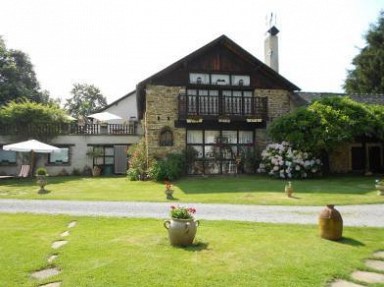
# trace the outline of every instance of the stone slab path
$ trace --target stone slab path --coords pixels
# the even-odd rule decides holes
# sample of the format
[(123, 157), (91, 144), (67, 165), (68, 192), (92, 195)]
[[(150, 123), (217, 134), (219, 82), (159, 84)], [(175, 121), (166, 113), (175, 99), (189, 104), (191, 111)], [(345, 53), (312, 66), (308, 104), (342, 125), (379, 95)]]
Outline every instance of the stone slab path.
[[(61, 273), (61, 270), (57, 267), (55, 266), (54, 262), (59, 256), (58, 252), (54, 254), (52, 254), (48, 257), (47, 262), (51, 266), (44, 269), (33, 272), (31, 275), (32, 278), (38, 280), (43, 280), (52, 277)], [(51, 248), (56, 250), (67, 244), (69, 242), (66, 240), (60, 240), (52, 242)], [(39, 287), (60, 287), (62, 283), (61, 281), (56, 281), (58, 282), (52, 282), (47, 284), (39, 285)], [(77, 222), (78, 221), (72, 221), (68, 224), (67, 228), (72, 228), (76, 226)], [(70, 235), (69, 230), (66, 230), (59, 235), (62, 237), (66, 237)]]
[[(325, 207), (321, 206), (273, 206), (251, 205), (213, 204), (166, 202), (162, 203), (146, 202), (119, 202), (75, 201), (53, 200), (32, 200), (0, 199), (0, 212), (13, 213), (25, 212), (29, 213), (48, 214), (63, 214), (81, 216), (97, 216), (120, 217), (145, 218), (168, 218), (169, 209), (170, 205), (187, 205), (197, 208), (197, 218), (204, 218), (204, 220), (231, 220), (261, 222), (280, 223), (317, 224), (318, 213)], [(353, 226), (384, 227), (384, 204), (369, 204), (371, 205), (336, 206), (336, 209), (342, 214), (344, 222), (344, 226)]]
[(373, 271), (362, 271), (358, 270), (354, 271), (351, 275), (351, 279), (356, 281), (364, 283), (364, 285), (357, 284), (349, 281), (341, 280), (337, 280), (331, 283), (329, 287), (360, 287), (370, 286), (370, 284), (374, 284), (378, 283), (380, 284), (384, 284), (384, 251), (378, 251), (373, 254), (373, 257), (378, 259), (372, 260), (368, 258), (365, 262), (365, 266)]

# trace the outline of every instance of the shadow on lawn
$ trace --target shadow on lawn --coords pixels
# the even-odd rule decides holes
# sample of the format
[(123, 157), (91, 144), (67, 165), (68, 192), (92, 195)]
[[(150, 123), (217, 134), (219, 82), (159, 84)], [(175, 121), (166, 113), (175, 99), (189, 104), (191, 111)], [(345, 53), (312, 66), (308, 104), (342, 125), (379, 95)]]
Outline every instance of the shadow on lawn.
[(189, 246), (185, 247), (179, 247), (187, 251), (193, 252), (197, 252), (205, 250), (209, 249), (208, 248), (209, 243), (199, 241)]
[(346, 237), (341, 237), (343, 238), (339, 241), (336, 242), (347, 245), (356, 246), (365, 246), (365, 244), (360, 241), (356, 240), (352, 238)]

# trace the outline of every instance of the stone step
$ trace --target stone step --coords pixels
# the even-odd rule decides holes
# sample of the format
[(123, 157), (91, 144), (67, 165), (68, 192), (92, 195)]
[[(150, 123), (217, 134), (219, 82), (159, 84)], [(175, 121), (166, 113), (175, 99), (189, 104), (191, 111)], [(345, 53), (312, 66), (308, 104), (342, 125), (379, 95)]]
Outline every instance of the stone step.
[(368, 283), (384, 283), (384, 274), (377, 273), (373, 272), (359, 271), (354, 271), (351, 276), (353, 279), (361, 282)]
[(365, 287), (365, 286), (358, 284), (343, 280), (339, 279), (335, 281), (330, 284), (329, 287)]
[(57, 275), (61, 272), (60, 271), (58, 268), (54, 267), (55, 268), (49, 268), (37, 271), (31, 274), (31, 275), (33, 278), (41, 280), (44, 279)]
[(377, 258), (381, 258), (384, 259), (384, 251), (378, 251), (374, 253), (373, 256)]
[(54, 282), (42, 285), (37, 286), (39, 287), (59, 287), (61, 286), (61, 282), (59, 280), (58, 282)]
[(68, 241), (62, 240), (58, 241), (53, 242), (51, 247), (54, 249), (57, 249), (63, 246), (68, 243)]
[(378, 260), (366, 260), (365, 263), (366, 266), (370, 268), (374, 269), (378, 271), (384, 271), (384, 261)]

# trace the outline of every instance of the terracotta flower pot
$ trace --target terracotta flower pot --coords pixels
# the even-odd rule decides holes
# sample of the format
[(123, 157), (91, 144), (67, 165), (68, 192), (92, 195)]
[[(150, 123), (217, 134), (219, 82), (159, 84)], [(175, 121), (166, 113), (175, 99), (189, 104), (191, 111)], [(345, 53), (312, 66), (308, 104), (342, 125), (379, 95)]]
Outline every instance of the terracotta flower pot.
[(187, 246), (192, 245), (194, 239), (197, 231), (197, 228), (200, 224), (198, 220), (190, 219), (183, 219), (171, 218), (173, 219), (164, 221), (164, 226), (168, 231), (169, 238), (171, 245), (176, 246)]
[(342, 238), (343, 226), (343, 220), (341, 214), (334, 207), (334, 205), (329, 204), (323, 209), (319, 215), (318, 221), (319, 225), (320, 236), (325, 239), (332, 240), (336, 241), (341, 239)]

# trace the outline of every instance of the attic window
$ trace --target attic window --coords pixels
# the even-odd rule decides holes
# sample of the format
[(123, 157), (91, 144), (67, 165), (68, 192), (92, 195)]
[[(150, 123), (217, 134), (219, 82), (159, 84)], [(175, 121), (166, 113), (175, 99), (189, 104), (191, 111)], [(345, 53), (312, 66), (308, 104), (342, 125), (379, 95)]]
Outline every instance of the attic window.
[(210, 83), (210, 79), (209, 74), (199, 73), (190, 73), (189, 79), (191, 84), (208, 84)]
[(211, 77), (212, 84), (219, 85), (229, 85), (230, 83), (230, 79), (229, 75), (221, 74), (212, 74)]
[(250, 84), (250, 76), (246, 75), (231, 75), (231, 82), (233, 86), (249, 86)]

